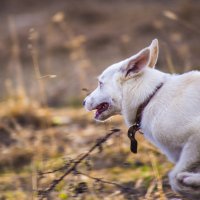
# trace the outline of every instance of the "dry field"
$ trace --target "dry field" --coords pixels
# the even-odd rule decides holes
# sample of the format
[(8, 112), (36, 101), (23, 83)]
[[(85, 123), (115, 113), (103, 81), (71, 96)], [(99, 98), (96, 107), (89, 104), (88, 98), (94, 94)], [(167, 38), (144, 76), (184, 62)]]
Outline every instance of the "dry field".
[[(138, 134), (139, 144), (139, 152), (136, 156), (129, 151), (129, 143), (126, 133), (126, 129), (123, 124), (122, 119), (117, 117), (105, 123), (95, 123), (92, 119), (92, 115), (87, 113), (82, 109), (52, 109), (42, 108), (37, 105), (20, 99), (16, 104), (10, 99), (7, 109), (3, 104), (1, 108), (1, 127), (0, 131), (1, 137), (1, 158), (0, 167), (1, 171), (0, 188), (0, 199), (18, 199), (22, 200), (29, 199), (92, 199), (96, 200), (101, 199), (163, 199), (178, 197), (170, 189), (166, 175), (171, 166), (161, 154)], [(79, 163), (63, 180), (58, 183), (54, 189), (41, 196), (37, 196), (38, 191), (44, 191), (61, 176), (82, 156), (95, 144), (103, 137), (114, 129), (120, 128), (120, 132), (115, 132), (108, 140), (101, 145), (97, 145), (92, 152)]]

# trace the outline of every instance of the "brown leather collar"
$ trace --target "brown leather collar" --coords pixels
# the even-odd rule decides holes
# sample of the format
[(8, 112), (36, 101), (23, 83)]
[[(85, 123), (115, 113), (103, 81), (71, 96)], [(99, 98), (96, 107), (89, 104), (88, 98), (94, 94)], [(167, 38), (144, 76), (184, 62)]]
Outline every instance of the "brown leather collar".
[(152, 94), (139, 106), (136, 114), (135, 122), (128, 130), (128, 136), (131, 142), (131, 144), (130, 148), (131, 152), (136, 153), (137, 153), (137, 142), (135, 138), (135, 136), (136, 132), (140, 129), (142, 117), (143, 112), (145, 108), (153, 97), (154, 97), (157, 92), (163, 85), (163, 83), (160, 83), (156, 88)]

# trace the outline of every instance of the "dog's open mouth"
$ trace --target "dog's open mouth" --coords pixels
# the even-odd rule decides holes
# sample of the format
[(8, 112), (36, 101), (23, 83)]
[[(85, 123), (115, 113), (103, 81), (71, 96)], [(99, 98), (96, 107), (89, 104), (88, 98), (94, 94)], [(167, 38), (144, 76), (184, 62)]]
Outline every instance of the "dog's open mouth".
[(96, 109), (95, 118), (98, 118), (104, 111), (108, 110), (109, 106), (109, 103), (105, 102), (104, 102), (100, 104), (94, 109)]

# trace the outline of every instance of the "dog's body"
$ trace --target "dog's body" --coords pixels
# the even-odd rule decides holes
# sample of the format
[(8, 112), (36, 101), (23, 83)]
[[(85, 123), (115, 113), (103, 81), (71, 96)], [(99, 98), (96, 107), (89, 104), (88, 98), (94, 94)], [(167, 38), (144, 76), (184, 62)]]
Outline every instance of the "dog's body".
[(141, 129), (144, 134), (144, 137), (160, 149), (168, 158), (172, 162), (176, 164), (174, 168), (169, 175), (171, 185), (174, 190), (192, 199), (200, 199), (200, 72), (194, 71), (186, 73), (182, 75), (172, 75), (164, 73), (154, 69), (157, 60), (158, 52), (158, 43), (155, 39), (150, 46), (144, 49), (134, 56), (111, 66), (105, 70), (99, 78), (99, 85), (96, 90), (87, 97), (85, 101), (85, 107), (89, 110), (97, 109), (95, 118), (100, 121), (104, 120), (115, 114), (122, 114), (127, 125), (130, 126), (134, 124), (137, 110), (140, 105), (150, 96), (161, 83), (164, 85), (158, 90), (150, 101), (143, 110), (141, 122)]

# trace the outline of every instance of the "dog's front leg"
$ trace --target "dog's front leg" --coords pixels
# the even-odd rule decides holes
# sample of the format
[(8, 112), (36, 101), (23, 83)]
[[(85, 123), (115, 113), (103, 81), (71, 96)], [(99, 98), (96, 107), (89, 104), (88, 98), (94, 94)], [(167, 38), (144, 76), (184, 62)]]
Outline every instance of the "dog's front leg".
[(184, 146), (179, 159), (176, 165), (169, 175), (170, 183), (172, 187), (173, 190), (191, 199), (200, 199), (200, 135), (191, 135), (188, 141)]

